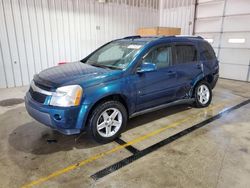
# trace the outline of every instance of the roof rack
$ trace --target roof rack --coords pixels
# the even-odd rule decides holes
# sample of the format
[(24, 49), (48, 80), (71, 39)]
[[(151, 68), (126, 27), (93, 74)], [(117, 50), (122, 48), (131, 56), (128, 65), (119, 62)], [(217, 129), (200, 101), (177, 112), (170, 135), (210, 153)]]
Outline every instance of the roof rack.
[(129, 36), (122, 38), (125, 39), (134, 39), (141, 38), (141, 36), (139, 35), (135, 35), (133, 36)]
[(174, 37), (171, 35), (158, 35), (159, 39), (165, 38), (168, 37)]
[(181, 37), (194, 38), (198, 38), (202, 39), (204, 38), (200, 36), (188, 35), (174, 35), (174, 37)]

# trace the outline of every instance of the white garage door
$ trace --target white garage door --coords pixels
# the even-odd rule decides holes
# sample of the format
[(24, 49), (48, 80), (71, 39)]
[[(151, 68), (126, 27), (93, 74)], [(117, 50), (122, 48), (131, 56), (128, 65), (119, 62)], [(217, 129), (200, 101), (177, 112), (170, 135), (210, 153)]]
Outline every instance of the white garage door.
[(210, 0), (199, 0), (197, 7), (195, 27), (195, 34), (202, 36), (210, 41), (215, 50), (220, 62), (220, 77), (226, 78), (246, 81), (250, 81), (250, 0)]

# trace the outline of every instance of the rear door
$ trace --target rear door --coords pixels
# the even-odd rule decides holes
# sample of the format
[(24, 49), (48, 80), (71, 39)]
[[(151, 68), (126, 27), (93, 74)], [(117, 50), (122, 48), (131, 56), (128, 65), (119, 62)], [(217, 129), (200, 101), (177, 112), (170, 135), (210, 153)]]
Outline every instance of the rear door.
[(189, 97), (189, 92), (191, 88), (191, 87), (198, 77), (202, 75), (203, 73), (202, 69), (203, 69), (201, 62), (199, 60), (199, 54), (197, 49), (197, 45), (190, 42), (186, 42), (184, 43), (180, 42), (176, 42), (174, 46), (174, 51), (175, 57), (176, 59), (173, 68), (173, 72), (174, 70), (177, 74), (178, 80), (178, 89), (176, 94), (176, 98), (179, 99), (185, 98)]
[(215, 54), (213, 49), (209, 43), (205, 41), (199, 44), (199, 47), (201, 56), (200, 58), (204, 66), (203, 68), (204, 70), (204, 74), (206, 75), (210, 74), (217, 75), (219, 72), (219, 68), (218, 61)]

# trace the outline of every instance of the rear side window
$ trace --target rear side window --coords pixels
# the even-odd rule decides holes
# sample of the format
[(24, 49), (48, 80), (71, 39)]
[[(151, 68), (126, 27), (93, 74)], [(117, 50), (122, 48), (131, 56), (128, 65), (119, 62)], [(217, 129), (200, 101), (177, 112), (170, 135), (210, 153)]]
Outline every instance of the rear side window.
[(187, 63), (196, 62), (197, 60), (197, 51), (195, 46), (191, 45), (176, 45), (176, 61), (177, 59), (176, 63), (178, 64)]
[(214, 60), (216, 57), (213, 49), (210, 44), (209, 44), (206, 42), (202, 42), (201, 45), (201, 56), (202, 56), (207, 60)]

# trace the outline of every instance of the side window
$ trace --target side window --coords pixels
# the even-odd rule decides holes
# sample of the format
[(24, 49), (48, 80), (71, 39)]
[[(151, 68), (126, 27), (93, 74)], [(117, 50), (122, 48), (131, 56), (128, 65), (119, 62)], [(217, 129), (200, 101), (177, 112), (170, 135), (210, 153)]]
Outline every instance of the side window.
[(196, 62), (197, 60), (197, 51), (195, 46), (191, 45), (176, 45), (176, 61), (177, 59), (176, 63), (179, 64), (185, 63)]
[(207, 42), (203, 42), (201, 45), (201, 55), (207, 60), (212, 60), (216, 59), (216, 57), (213, 49)]
[(157, 67), (157, 69), (159, 69), (167, 67), (171, 65), (172, 65), (172, 48), (168, 46), (162, 46), (164, 47), (159, 47), (155, 49), (148, 54), (147, 55), (143, 60), (143, 62), (147, 62), (154, 63)]

